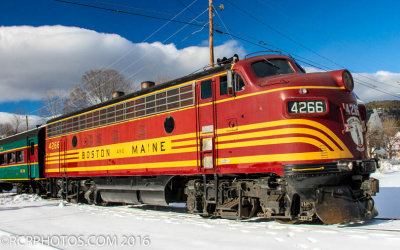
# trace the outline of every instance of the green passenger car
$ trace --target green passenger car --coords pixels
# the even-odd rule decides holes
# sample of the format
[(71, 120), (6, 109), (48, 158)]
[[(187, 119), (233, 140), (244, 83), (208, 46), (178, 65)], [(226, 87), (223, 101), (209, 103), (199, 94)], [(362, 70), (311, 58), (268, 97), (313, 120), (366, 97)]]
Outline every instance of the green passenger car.
[(0, 140), (0, 189), (9, 190), (13, 186), (10, 184), (16, 184), (20, 191), (27, 191), (24, 189), (32, 187), (32, 183), (44, 178), (44, 171), (43, 167), (44, 155), (44, 132), (44, 128), (37, 128), (8, 137)]

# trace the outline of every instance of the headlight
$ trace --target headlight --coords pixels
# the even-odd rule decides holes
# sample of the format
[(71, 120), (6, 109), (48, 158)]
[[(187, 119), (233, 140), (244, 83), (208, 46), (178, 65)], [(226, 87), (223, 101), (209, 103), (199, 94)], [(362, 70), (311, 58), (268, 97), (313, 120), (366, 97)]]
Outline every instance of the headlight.
[(337, 165), (337, 167), (339, 171), (343, 171), (347, 172), (348, 171), (352, 171), (354, 167), (354, 166), (353, 162), (338, 162)]
[(354, 82), (352, 77), (349, 71), (345, 70), (344, 69), (342, 76), (343, 83), (345, 88), (346, 88), (347, 91), (351, 92), (354, 88)]
[(348, 70), (344, 69), (340, 70), (332, 71), (329, 72), (338, 86), (342, 87), (344, 90), (349, 92), (353, 91), (354, 87), (354, 82), (351, 74)]

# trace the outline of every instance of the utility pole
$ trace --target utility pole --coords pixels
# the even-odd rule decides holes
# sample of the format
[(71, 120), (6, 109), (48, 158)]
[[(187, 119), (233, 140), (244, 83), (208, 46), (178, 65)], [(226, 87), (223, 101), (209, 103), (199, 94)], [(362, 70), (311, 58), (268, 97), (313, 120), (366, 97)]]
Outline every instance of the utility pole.
[(213, 68), (214, 66), (214, 56), (213, 39), (213, 1), (211, 0), (209, 0), (209, 40), (210, 58), (210, 67)]
[(27, 132), (29, 130), (28, 117), (26, 114), (26, 122)]

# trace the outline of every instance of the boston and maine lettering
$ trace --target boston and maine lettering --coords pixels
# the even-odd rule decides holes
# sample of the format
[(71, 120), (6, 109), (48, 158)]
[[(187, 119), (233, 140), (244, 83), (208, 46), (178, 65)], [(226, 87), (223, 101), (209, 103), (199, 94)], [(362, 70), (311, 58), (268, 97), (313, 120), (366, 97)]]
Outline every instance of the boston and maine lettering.
[(100, 160), (113, 158), (120, 157), (125, 157), (144, 156), (157, 154), (164, 153), (170, 150), (169, 142), (164, 141), (150, 141), (148, 142), (136, 142), (117, 144), (113, 146), (102, 147), (96, 148), (82, 149), (79, 153), (81, 160)]
[(160, 141), (162, 142), (145, 143), (141, 144), (136, 144), (132, 145), (132, 154), (137, 155), (149, 153), (156, 153), (166, 151), (165, 145), (165, 141)]
[(83, 151), (82, 154), (82, 159), (102, 159), (110, 157), (110, 149), (95, 149), (93, 150)]

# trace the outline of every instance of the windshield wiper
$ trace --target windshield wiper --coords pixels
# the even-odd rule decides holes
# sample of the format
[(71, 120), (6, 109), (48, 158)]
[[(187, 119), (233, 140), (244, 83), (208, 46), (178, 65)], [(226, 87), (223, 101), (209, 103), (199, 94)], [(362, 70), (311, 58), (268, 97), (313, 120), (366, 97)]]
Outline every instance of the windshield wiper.
[(270, 61), (265, 58), (263, 58), (265, 62), (266, 62), (273, 67), (279, 70), (281, 68), (279, 67)]

